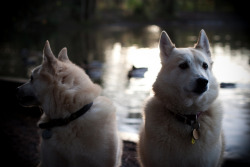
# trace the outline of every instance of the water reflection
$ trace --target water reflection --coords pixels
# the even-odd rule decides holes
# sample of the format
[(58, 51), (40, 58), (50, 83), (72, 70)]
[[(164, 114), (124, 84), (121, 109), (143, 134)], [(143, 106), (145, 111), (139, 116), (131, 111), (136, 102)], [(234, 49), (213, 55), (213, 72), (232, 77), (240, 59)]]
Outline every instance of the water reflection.
[(216, 78), (217, 77), (218, 81), (223, 82), (244, 83), (249, 84), (250, 82), (250, 77), (249, 73), (250, 71), (250, 67), (248, 62), (250, 53), (248, 49), (243, 48), (238, 50), (232, 50), (230, 49), (230, 45), (228, 44), (224, 46), (223, 47), (221, 43), (215, 43), (212, 47), (213, 52), (214, 56), (214, 67), (213, 67)]
[(249, 87), (247, 88), (226, 89), (222, 89), (220, 93), (220, 98), (222, 101), (224, 112), (223, 128), (225, 133), (226, 145), (226, 157), (234, 159), (237, 158), (243, 158), (249, 157), (250, 147), (250, 133), (249, 129), (250, 123), (250, 115), (249, 111), (250, 105), (250, 92)]
[[(52, 32), (48, 37), (53, 51), (56, 55), (62, 47), (67, 46), (68, 50), (68, 54), (71, 60), (85, 69), (94, 81), (102, 85), (104, 95), (112, 99), (117, 108), (119, 129), (125, 139), (138, 141), (138, 133), (142, 122), (141, 115), (142, 109), (145, 101), (152, 93), (152, 85), (161, 66), (160, 62), (158, 44), (161, 31), (166, 30), (177, 47), (188, 47), (193, 46), (196, 41), (200, 29), (189, 28), (161, 27), (154, 25), (143, 27), (137, 27), (132, 29), (115, 27), (107, 28), (103, 28), (91, 31), (85, 31), (79, 30), (67, 32), (63, 31)], [(222, 102), (225, 116), (223, 122), (223, 128), (225, 132), (226, 142), (226, 156), (230, 158), (250, 158), (250, 120), (250, 68), (249, 64), (250, 46), (245, 34), (240, 31), (234, 31), (224, 28), (220, 30), (214, 29), (207, 29), (206, 31), (210, 40), (214, 63), (213, 68), (215, 74), (219, 82), (227, 82), (236, 84), (235, 88), (221, 89), (220, 98)], [(40, 53), (46, 39), (44, 33), (42, 38), (33, 38), (32, 36), (24, 42), (20, 41), (11, 40), (1, 45), (0, 76), (11, 76), (28, 78), (27, 73), (31, 67), (41, 64), (41, 57), (33, 56), (27, 53)], [(134, 65), (137, 68), (147, 68), (143, 78), (128, 78), (128, 73)], [(26, 52), (21, 53), (24, 48), (29, 48)], [(32, 60), (32, 63), (26, 64)]]

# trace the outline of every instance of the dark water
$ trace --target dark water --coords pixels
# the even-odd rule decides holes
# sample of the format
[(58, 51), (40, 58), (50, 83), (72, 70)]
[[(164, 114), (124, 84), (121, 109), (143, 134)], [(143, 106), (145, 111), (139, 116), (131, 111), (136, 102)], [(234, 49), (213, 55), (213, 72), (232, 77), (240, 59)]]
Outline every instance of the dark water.
[[(202, 27), (161, 27), (154, 25), (135, 27), (126, 28), (117, 26), (103, 27), (90, 30), (83, 30), (78, 28), (74, 31), (70, 29), (57, 30), (50, 32), (16, 34), (1, 43), (0, 47), (1, 51), (0, 58), (0, 76), (9, 77), (28, 78), (31, 69), (41, 63), (42, 57), (42, 50), (46, 39), (50, 41), (51, 47), (55, 55), (59, 54), (60, 49), (66, 46), (68, 49), (68, 54), (71, 60), (82, 67), (85, 68), (94, 81), (102, 85), (104, 94), (113, 100), (117, 108), (119, 129), (124, 139), (128, 139), (137, 142), (139, 129), (142, 122), (141, 113), (145, 100), (152, 94), (151, 87), (160, 68), (158, 44), (159, 37), (162, 30), (166, 30), (170, 37), (177, 47), (182, 47), (193, 46)], [(250, 43), (248, 39), (248, 35), (241, 29), (231, 29), (228, 27), (223, 27), (215, 28), (209, 27), (205, 29), (210, 40), (214, 63), (214, 73), (220, 83), (233, 83), (226, 88), (221, 88), (219, 97), (222, 102), (224, 111), (223, 128), (226, 140), (226, 158), (239, 159), (250, 162), (250, 59)], [(140, 72), (133, 75), (137, 77), (128, 78), (128, 73), (132, 66), (148, 68), (145, 74)]]

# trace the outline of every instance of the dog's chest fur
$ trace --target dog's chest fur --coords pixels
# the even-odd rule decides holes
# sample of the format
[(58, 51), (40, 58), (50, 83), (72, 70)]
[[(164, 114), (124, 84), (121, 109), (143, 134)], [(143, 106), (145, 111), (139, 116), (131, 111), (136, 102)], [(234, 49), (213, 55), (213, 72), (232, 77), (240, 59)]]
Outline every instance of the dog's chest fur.
[[(221, 143), (217, 142), (221, 137), (221, 126), (220, 122), (222, 118), (222, 114), (218, 114), (216, 111), (220, 110), (216, 102), (204, 113), (199, 117), (200, 128), (199, 129), (199, 139), (193, 144), (191, 143), (192, 135), (192, 129), (190, 126), (178, 121), (170, 112), (166, 110), (164, 106), (157, 98), (153, 97), (149, 102), (146, 107), (144, 116), (146, 124), (145, 125), (145, 140), (150, 143), (152, 147), (149, 148), (148, 152), (154, 152), (158, 157), (158, 161), (162, 163), (161, 165), (165, 163), (179, 166), (188, 166), (196, 164), (198, 166), (202, 166), (206, 160), (206, 163), (214, 163), (218, 161), (211, 161), (211, 159), (215, 159), (220, 156), (221, 150)], [(207, 166), (212, 166), (216, 164), (211, 164)]]

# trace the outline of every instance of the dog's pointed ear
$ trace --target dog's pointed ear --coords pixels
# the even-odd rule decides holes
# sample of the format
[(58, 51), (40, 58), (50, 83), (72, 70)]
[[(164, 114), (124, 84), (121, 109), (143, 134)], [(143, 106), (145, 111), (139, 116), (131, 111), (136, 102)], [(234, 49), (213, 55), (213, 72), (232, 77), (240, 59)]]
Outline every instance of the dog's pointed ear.
[(56, 61), (55, 55), (54, 57), (52, 50), (51, 52), (51, 50), (50, 45), (48, 40), (47, 40), (44, 47), (43, 54), (43, 63), (45, 63), (54, 64), (52, 63)]
[(69, 60), (67, 53), (67, 48), (65, 47), (59, 52), (58, 59), (63, 62), (68, 62)]
[(199, 49), (203, 51), (208, 55), (211, 56), (210, 47), (209, 41), (207, 36), (204, 30), (202, 29), (200, 32), (197, 43), (196, 43), (194, 47), (195, 49)]
[(172, 42), (168, 35), (165, 31), (162, 31), (159, 44), (160, 52), (160, 53), (162, 56), (166, 56), (168, 57), (172, 51), (175, 47), (175, 46)]

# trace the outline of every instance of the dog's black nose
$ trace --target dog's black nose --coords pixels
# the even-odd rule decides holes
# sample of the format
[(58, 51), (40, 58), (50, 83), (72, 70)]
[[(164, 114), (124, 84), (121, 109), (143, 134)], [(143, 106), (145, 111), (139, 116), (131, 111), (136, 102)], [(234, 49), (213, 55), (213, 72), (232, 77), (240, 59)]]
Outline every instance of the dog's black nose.
[(204, 78), (198, 78), (196, 81), (198, 86), (199, 85), (202, 87), (206, 86), (208, 82), (208, 80)]
[(19, 89), (19, 87), (17, 87), (16, 90), (16, 95), (18, 93)]
[(18, 86), (16, 89), (16, 95), (17, 99), (20, 99), (20, 88)]
[(194, 91), (195, 93), (200, 94), (204, 93), (207, 89), (208, 80), (204, 78), (198, 78), (196, 81), (196, 85)]

